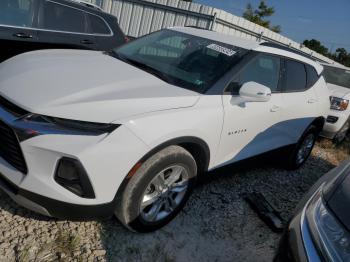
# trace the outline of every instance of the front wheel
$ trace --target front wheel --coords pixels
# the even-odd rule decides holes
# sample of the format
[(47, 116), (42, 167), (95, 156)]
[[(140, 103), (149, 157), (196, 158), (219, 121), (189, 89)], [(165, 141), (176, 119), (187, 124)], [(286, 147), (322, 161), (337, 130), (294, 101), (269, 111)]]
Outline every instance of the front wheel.
[(183, 148), (178, 146), (169, 146), (154, 155), (144, 162), (127, 183), (121, 194), (115, 213), (118, 218), (125, 226), (133, 231), (142, 232), (150, 232), (160, 228), (171, 221), (184, 206), (194, 186), (197, 171), (196, 162), (190, 153)]
[(310, 155), (314, 146), (319, 132), (318, 132), (316, 127), (314, 126), (310, 126), (304, 133), (301, 137), (298, 142), (292, 150), (288, 158), (286, 165), (287, 169), (292, 169), (290, 170), (296, 169), (300, 167), (306, 162)]

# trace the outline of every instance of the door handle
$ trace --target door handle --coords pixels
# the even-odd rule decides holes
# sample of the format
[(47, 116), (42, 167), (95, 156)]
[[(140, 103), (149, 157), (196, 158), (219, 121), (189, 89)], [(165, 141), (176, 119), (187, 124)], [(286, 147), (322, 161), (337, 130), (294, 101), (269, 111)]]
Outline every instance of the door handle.
[(276, 105), (272, 106), (273, 107), (269, 110), (272, 112), (276, 112), (281, 110), (281, 107), (280, 107)]
[(318, 101), (315, 99), (309, 99), (307, 102), (307, 103), (312, 104), (312, 103), (316, 103)]
[(86, 39), (79, 41), (83, 44), (88, 44), (86, 45), (94, 44), (94, 42), (90, 40)]
[(25, 39), (31, 39), (34, 37), (30, 34), (22, 33), (16, 33), (12, 35), (15, 37)]

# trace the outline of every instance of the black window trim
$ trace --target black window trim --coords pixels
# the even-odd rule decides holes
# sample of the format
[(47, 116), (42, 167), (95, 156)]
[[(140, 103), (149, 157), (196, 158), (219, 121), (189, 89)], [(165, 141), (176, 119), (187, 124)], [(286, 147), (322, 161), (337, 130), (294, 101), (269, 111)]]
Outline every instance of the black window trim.
[(87, 15), (88, 14), (96, 17), (101, 19), (105, 25), (108, 29), (110, 33), (108, 34), (94, 33), (90, 33), (93, 34), (95, 36), (113, 36), (113, 31), (109, 25), (104, 18), (98, 15), (84, 11), (86, 15), (86, 19), (88, 24), (88, 28), (92, 31), (93, 31), (91, 25), (91, 21), (89, 17)]
[[(306, 67), (306, 63), (299, 60), (288, 57), (283, 57), (283, 61), (282, 78), (282, 87), (281, 92), (284, 93), (301, 93), (307, 91), (313, 87), (314, 86), (308, 86), (308, 75)], [(285, 87), (286, 87), (286, 61), (288, 60), (293, 61), (302, 64), (304, 67), (304, 69), (306, 77), (306, 81), (305, 86), (303, 89), (299, 90), (293, 90), (287, 91)]]
[(110, 34), (96, 34), (87, 32), (81, 33), (83, 32), (77, 32), (58, 30), (52, 30), (48, 29), (38, 28), (38, 30), (43, 31), (54, 32), (61, 33), (65, 33), (81, 35), (98, 36), (113, 36), (113, 32), (109, 25), (105, 20), (103, 17), (94, 14), (85, 10), (65, 4), (61, 3), (51, 0), (43, 0), (43, 5), (45, 1), (46, 2), (49, 2), (63, 6), (67, 7), (68, 8), (75, 9), (79, 11), (84, 13), (85, 24), (89, 23), (88, 22), (88, 20), (86, 14), (89, 14), (97, 16), (103, 20), (107, 25), (110, 31)]
[[(317, 73), (317, 71), (312, 65), (308, 64), (304, 64), (305, 66), (307, 77), (307, 84), (308, 88), (311, 88), (318, 82), (322, 75), (322, 73), (320, 74)], [(314, 70), (315, 74), (316, 72), (317, 79), (311, 86), (310, 83), (310, 78), (309, 73), (307, 68), (310, 67), (310, 70)], [(306, 90), (308, 90), (307, 88)]]
[(284, 58), (280, 55), (271, 53), (256, 51), (251, 51), (250, 53), (254, 54), (250, 57), (240, 65), (238, 70), (234, 72), (232, 76), (229, 81), (228, 80), (224, 87), (223, 92), (224, 96), (229, 94), (235, 97), (240, 96), (238, 95), (232, 95), (231, 91), (227, 90), (229, 86), (233, 81), (233, 80), (237, 78), (246, 67), (254, 60), (259, 56), (264, 55), (266, 55), (279, 58), (280, 60), (279, 78), (278, 80), (277, 89), (276, 91), (272, 91), (272, 95), (275, 94), (283, 93), (282, 87), (283, 79), (283, 74), (282, 70), (284, 66), (283, 65), (283, 60)]
[(37, 0), (41, 2), (40, 3), (38, 7), (37, 6), (37, 10), (41, 7), (39, 6), (42, 5), (46, 2), (51, 2), (55, 4), (66, 6), (66, 7), (76, 9), (84, 13), (85, 21), (87, 24), (87, 18), (85, 14), (89, 14), (94, 15), (100, 18), (105, 22), (108, 27), (110, 31), (110, 34), (104, 34), (90, 33), (86, 32), (86, 33), (57, 30), (53, 30), (41, 28), (40, 29), (38, 23), (39, 17), (39, 12), (37, 11), (33, 11), (38, 15), (34, 16), (33, 26), (31, 27), (16, 26), (12, 25), (0, 24), (0, 27), (16, 28), (20, 29), (29, 30), (33, 30), (47, 32), (65, 33), (78, 35), (95, 36), (99, 36), (110, 37), (114, 36), (114, 33), (110, 26), (103, 17), (85, 10), (75, 7), (74, 7), (54, 1), (50, 0)]

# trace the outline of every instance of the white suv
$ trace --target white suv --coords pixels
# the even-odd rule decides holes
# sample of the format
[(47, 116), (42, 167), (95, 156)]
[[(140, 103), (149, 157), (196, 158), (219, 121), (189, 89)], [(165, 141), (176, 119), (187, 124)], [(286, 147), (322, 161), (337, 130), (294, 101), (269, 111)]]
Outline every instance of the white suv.
[(166, 224), (182, 209), (194, 186), (197, 175), (210, 170), (278, 148), (290, 147), (285, 159), (288, 168), (297, 168), (305, 162), (311, 151), (317, 136), (323, 127), (329, 106), (329, 96), (325, 81), (321, 75), (322, 66), (307, 58), (270, 43), (253, 41), (193, 28), (171, 28), (145, 36), (109, 53), (92, 51), (60, 50), (37, 51), (17, 56), (0, 64), (0, 174), (1, 186), (16, 202), (28, 208), (49, 216), (74, 219), (109, 216), (115, 214), (125, 226), (135, 231), (152, 231)]
[(345, 138), (349, 130), (350, 126), (350, 109), (349, 105), (350, 95), (350, 69), (342, 66), (331, 65), (327, 64), (323, 64), (324, 69), (323, 74), (327, 83), (327, 85), (330, 91), (330, 96), (331, 104), (324, 128), (321, 135), (334, 140), (335, 143), (341, 143)]

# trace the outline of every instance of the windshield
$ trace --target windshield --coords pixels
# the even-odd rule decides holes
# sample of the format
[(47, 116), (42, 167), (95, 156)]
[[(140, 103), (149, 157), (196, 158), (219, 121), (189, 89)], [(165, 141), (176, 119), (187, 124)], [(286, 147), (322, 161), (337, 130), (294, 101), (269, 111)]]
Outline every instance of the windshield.
[(223, 43), (171, 30), (162, 30), (133, 41), (119, 48), (114, 50), (114, 56), (120, 59), (155, 75), (165, 81), (178, 86), (202, 93), (208, 89), (234, 65), (247, 51), (247, 50)]
[(350, 88), (350, 70), (343, 69), (329, 66), (324, 66), (324, 76), (326, 80), (327, 83), (329, 83), (340, 86), (348, 88)]

